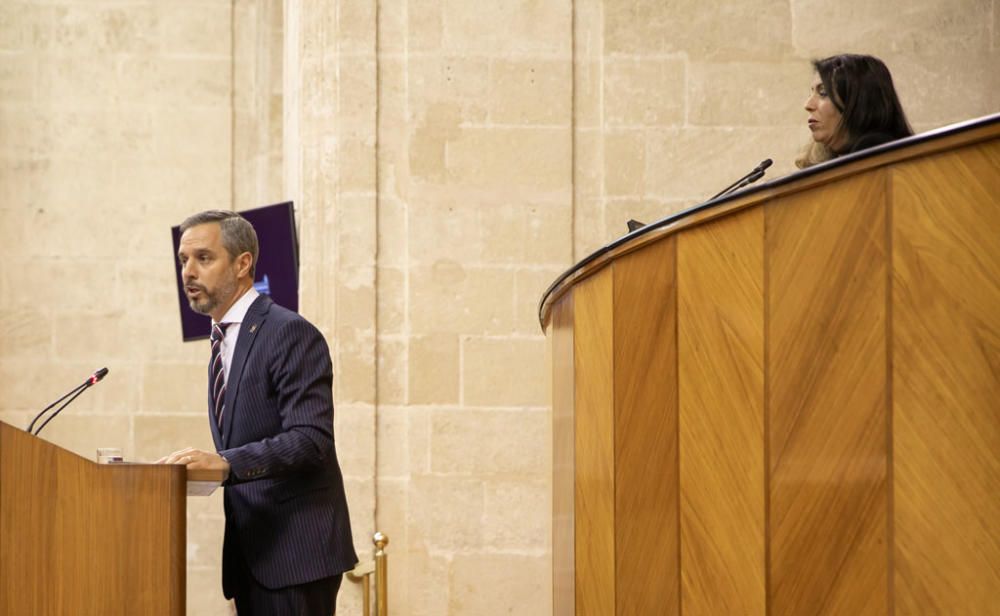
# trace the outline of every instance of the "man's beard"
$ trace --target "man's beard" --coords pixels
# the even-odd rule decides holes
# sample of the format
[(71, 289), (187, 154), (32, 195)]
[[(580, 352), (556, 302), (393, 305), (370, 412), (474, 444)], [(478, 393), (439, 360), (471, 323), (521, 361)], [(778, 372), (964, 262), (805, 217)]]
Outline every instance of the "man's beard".
[(194, 299), (189, 299), (189, 306), (196, 312), (201, 314), (208, 315), (221, 303), (222, 298), (231, 298), (236, 291), (237, 287), (237, 282), (235, 278), (224, 280), (212, 293), (205, 286), (194, 283), (202, 292), (203, 301), (198, 302)]

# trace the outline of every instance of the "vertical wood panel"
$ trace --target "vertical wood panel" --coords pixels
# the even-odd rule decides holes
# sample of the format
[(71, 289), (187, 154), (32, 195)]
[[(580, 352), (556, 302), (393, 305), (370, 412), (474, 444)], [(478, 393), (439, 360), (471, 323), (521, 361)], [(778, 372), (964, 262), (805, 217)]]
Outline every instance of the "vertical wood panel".
[(575, 578), (576, 612), (579, 616), (606, 616), (615, 612), (614, 492), (613, 461), (614, 450), (612, 338), (613, 330), (612, 299), (612, 269), (607, 268), (577, 285), (574, 291), (574, 348), (576, 412), (575, 425), (575, 457), (576, 463), (575, 522), (576, 574)]
[(681, 496), (682, 600), (684, 616), (734, 614), (748, 616), (765, 615), (765, 509), (764, 384), (763, 207), (685, 231), (678, 239), (678, 328)]
[(617, 616), (656, 614), (665, 615), (679, 614), (677, 420), (676, 289), (675, 281), (676, 239), (671, 237), (619, 259), (613, 266), (614, 288), (615, 503), (616, 537), (616, 612)]
[(571, 616), (575, 613), (574, 574), (575, 565), (574, 552), (574, 395), (573, 312), (572, 294), (567, 294), (552, 308), (551, 323), (548, 334), (550, 359), (552, 370), (553, 438), (553, 547), (553, 616)]
[(61, 548), (56, 542), (53, 530), (57, 528), (62, 514), (61, 508), (52, 504), (59, 502), (58, 474), (51, 472), (36, 472), (36, 469), (52, 469), (57, 467), (58, 460), (55, 447), (37, 447), (27, 434), (0, 422), (0, 614), (28, 613), (46, 615), (59, 613), (59, 593), (49, 589), (61, 588), (62, 575)]
[(184, 540), (186, 524), (183, 468), (151, 465), (98, 465), (0, 422), (0, 614), (97, 614), (114, 616), (130, 614), (175, 615), (184, 613)]
[(1000, 145), (995, 142), (899, 166), (894, 173), (893, 252), (893, 372), (896, 614), (1000, 614), (1000, 354), (1000, 166)]
[(784, 199), (779, 204), (766, 206), (767, 332), (766, 396), (769, 421), (771, 614), (775, 616), (812, 614), (886, 614), (888, 610), (887, 483), (888, 432), (886, 341), (886, 172), (873, 171)]

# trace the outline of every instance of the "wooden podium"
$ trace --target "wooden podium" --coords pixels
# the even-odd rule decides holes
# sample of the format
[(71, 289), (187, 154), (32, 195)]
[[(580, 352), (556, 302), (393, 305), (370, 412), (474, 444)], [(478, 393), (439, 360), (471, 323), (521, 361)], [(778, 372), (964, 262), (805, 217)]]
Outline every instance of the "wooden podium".
[(540, 316), (551, 346), (554, 425), (553, 585), (555, 615), (619, 614), (797, 616), (805, 615), (1000, 614), (1000, 113), (840, 159), (701, 206), (638, 230), (591, 255), (559, 278), (541, 300)]
[[(117, 464), (99, 465), (0, 421), (0, 616), (41, 615), (182, 615), (185, 610), (186, 530), (186, 484), (190, 477), (183, 466)], [(190, 480), (220, 480), (219, 473), (191, 473)]]

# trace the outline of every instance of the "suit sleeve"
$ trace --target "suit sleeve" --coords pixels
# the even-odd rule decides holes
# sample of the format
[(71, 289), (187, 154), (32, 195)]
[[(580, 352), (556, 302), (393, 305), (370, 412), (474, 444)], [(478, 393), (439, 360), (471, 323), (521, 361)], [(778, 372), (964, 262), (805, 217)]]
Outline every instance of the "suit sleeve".
[(328, 347), (320, 332), (306, 320), (296, 319), (284, 323), (276, 333), (273, 353), (268, 353), (268, 371), (272, 380), (281, 426), (280, 432), (271, 437), (219, 452), (230, 464), (230, 484), (322, 468), (334, 453), (333, 426), (332, 369)]

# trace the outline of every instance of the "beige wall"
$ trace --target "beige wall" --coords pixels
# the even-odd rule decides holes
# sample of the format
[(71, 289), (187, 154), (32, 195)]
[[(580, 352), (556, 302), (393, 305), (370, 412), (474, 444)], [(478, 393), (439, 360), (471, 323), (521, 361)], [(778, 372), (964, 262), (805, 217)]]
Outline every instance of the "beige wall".
[[(34, 413), (100, 367), (108, 365), (111, 374), (45, 429), (44, 437), (92, 459), (97, 446), (121, 446), (129, 459), (154, 459), (180, 445), (212, 446), (205, 424), (204, 347), (180, 344), (169, 229), (193, 209), (232, 206), (232, 9), (229, 2), (19, 2), (4, 0), (0, 5), (0, 247), (0, 419), (23, 427)], [(190, 502), (189, 592), (192, 615), (226, 613), (218, 590), (221, 517), (221, 500), (215, 498)]]
[(996, 1), (966, 0), (873, 1), (865, 0), (774, 0), (729, 2), (719, 5), (691, 0), (667, 3), (659, 0), (576, 1), (575, 6), (575, 243), (577, 258), (624, 232), (628, 217), (649, 221), (707, 198), (768, 157), (776, 161), (767, 178), (791, 173), (796, 152), (809, 139), (803, 107), (812, 75), (809, 60), (843, 52), (868, 53), (881, 57), (892, 71), (902, 102), (917, 132), (1000, 110), (1000, 71), (995, 70), (1000, 50)]
[[(0, 419), (17, 425), (101, 364), (112, 374), (45, 430), (47, 438), (89, 457), (97, 446), (121, 445), (130, 459), (152, 459), (180, 445), (211, 445), (204, 417), (204, 346), (180, 343), (167, 228), (195, 210), (211, 207), (243, 209), (286, 199), (296, 200), (302, 259), (301, 309), (334, 343), (338, 445), (348, 485), (359, 553), (370, 554), (369, 535), (376, 527), (390, 535), (392, 612), (403, 615), (546, 613), (549, 608), (549, 420), (544, 341), (534, 316), (541, 291), (570, 263), (623, 232), (628, 217), (649, 221), (696, 203), (768, 156), (776, 161), (770, 176), (786, 172), (807, 135), (801, 107), (810, 83), (808, 59), (843, 50), (876, 53), (889, 63), (913, 125), (922, 130), (1000, 110), (1000, 28), (996, 0), (895, 2), (794, 0), (713, 4), (691, 0), (395, 1), (153, 0), (0, 1), (0, 355)], [(229, 609), (218, 594), (221, 502), (217, 497), (189, 502), (189, 614), (224, 614)], [(340, 611), (358, 614), (359, 589), (345, 583)]]

